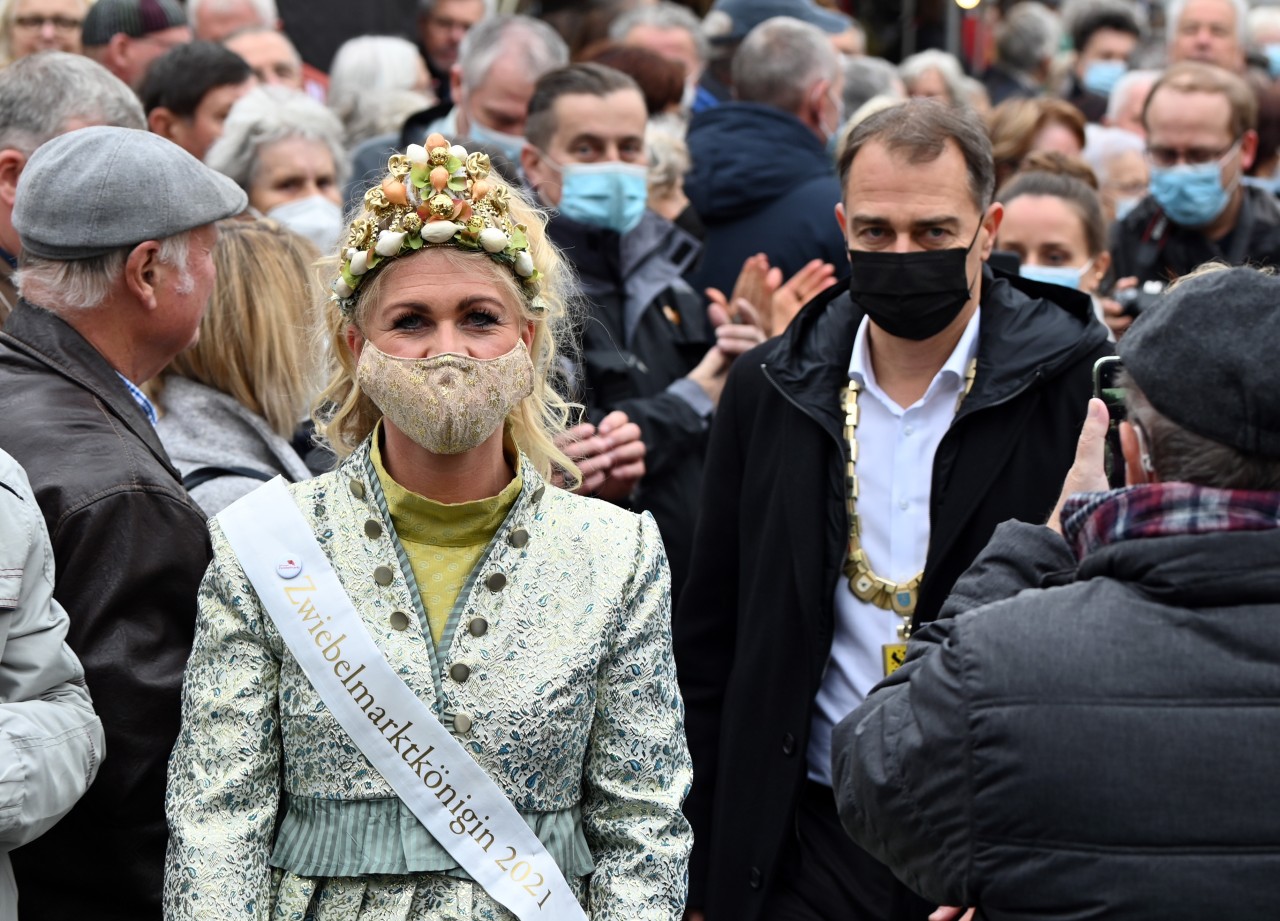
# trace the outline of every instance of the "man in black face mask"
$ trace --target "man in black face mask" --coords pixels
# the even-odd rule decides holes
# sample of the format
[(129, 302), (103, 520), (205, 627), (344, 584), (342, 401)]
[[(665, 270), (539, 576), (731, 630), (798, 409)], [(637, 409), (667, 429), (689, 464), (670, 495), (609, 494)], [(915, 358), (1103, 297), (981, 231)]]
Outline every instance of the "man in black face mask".
[(925, 919), (930, 909), (842, 833), (831, 792), (831, 731), (902, 658), (911, 629), (934, 618), (955, 581), (1005, 519), (1043, 522), (1053, 507), (1087, 407), (1093, 362), (1111, 350), (1086, 297), (1068, 289), (995, 274), (985, 264), (1003, 213), (993, 194), (994, 170), (989, 142), (978, 116), (928, 100), (912, 100), (870, 117), (853, 132), (839, 158), (844, 201), (834, 207), (849, 248), (851, 279), (807, 306), (782, 336), (741, 357), (729, 377), (712, 430), (692, 570), (673, 623), (695, 780), (685, 808), (695, 828), (690, 917), (722, 921)]

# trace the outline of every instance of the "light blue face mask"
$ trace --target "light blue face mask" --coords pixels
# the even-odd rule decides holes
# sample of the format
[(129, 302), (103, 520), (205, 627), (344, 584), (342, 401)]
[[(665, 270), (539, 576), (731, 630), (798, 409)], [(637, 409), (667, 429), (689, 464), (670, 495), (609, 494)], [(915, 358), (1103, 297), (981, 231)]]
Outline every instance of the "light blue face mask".
[(1126, 62), (1118, 60), (1098, 60), (1092, 62), (1086, 67), (1082, 80), (1084, 88), (1091, 92), (1103, 96), (1109, 96), (1115, 85), (1128, 69)]
[(1048, 266), (1023, 263), (1019, 268), (1019, 273), (1022, 277), (1041, 283), (1057, 285), (1078, 290), (1082, 279), (1092, 266), (1095, 261), (1091, 259), (1083, 265), (1078, 267), (1066, 266)]
[(557, 209), (572, 220), (626, 234), (637, 226), (644, 215), (648, 196), (647, 171), (646, 166), (616, 161), (593, 163), (568, 163), (559, 165), (546, 158), (561, 174), (561, 199)]
[[(1151, 167), (1150, 191), (1167, 216), (1176, 223), (1190, 227), (1199, 227), (1209, 224), (1224, 211), (1230, 200), (1230, 190), (1224, 188), (1222, 181), (1222, 163), (1221, 159), (1204, 164), (1185, 164), (1167, 168)], [(1236, 148), (1234, 144), (1224, 157)]]
[(1268, 44), (1263, 49), (1268, 62), (1268, 67), (1270, 75), (1274, 78), (1280, 77), (1280, 44)]
[(494, 148), (500, 151), (518, 168), (520, 164), (522, 150), (526, 142), (523, 136), (504, 133), (489, 128), (481, 124), (478, 120), (470, 118), (468, 136), (478, 144)]
[(1137, 206), (1142, 199), (1139, 195), (1132, 197), (1126, 197), (1117, 199), (1115, 203), (1115, 218), (1117, 221), (1122, 220)]

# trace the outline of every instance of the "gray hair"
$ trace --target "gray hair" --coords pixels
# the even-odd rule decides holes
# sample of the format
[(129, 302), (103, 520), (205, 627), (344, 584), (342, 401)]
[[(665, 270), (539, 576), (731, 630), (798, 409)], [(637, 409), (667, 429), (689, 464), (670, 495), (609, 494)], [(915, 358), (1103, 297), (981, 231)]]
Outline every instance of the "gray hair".
[[(87, 311), (100, 307), (123, 274), (128, 256), (137, 245), (119, 248), (100, 256), (85, 259), (64, 261), (39, 258), (24, 252), (13, 280), (23, 298), (53, 312), (62, 314)], [(190, 241), (194, 229), (161, 240), (158, 258), (161, 263), (179, 268), (178, 292), (187, 294), (192, 290), (193, 280), (188, 268)]]
[(531, 84), (548, 71), (567, 65), (569, 61), (568, 47), (561, 36), (548, 23), (523, 15), (500, 15), (484, 19), (467, 31), (459, 46), (458, 61), (463, 89), (472, 89), (483, 84), (497, 58), (514, 54), (519, 56), (519, 62)]
[(1106, 184), (1110, 177), (1109, 166), (1116, 157), (1125, 153), (1145, 154), (1146, 144), (1142, 138), (1127, 130), (1090, 124), (1086, 126), (1087, 143), (1082, 155), (1084, 160), (1094, 171), (1100, 184)]
[(1152, 468), (1162, 482), (1185, 482), (1212, 488), (1273, 491), (1280, 490), (1280, 460), (1242, 452), (1238, 449), (1194, 433), (1172, 421), (1155, 409), (1127, 373), (1123, 379), (1126, 386), (1126, 406), (1130, 422), (1142, 432)]
[(1161, 71), (1153, 70), (1131, 70), (1122, 75), (1111, 90), (1105, 115), (1108, 120), (1113, 121), (1117, 118), (1128, 103), (1130, 94), (1144, 87), (1149, 92), (1161, 75)]
[[(351, 146), (380, 132), (372, 123), (384, 119), (371, 117), (372, 110), (403, 109), (401, 106), (383, 106), (382, 101), (388, 96), (413, 89), (420, 79), (424, 64), (417, 48), (412, 42), (400, 37), (368, 35), (351, 38), (338, 48), (330, 68), (327, 104), (341, 119), (346, 130), (347, 143)], [(417, 96), (418, 108), (402, 114), (406, 115), (430, 105), (429, 98)]]
[(146, 130), (146, 121), (138, 98), (130, 88), (101, 65), (79, 54), (49, 51), (25, 57), (0, 72), (0, 149), (15, 149), (28, 156), (43, 143), (67, 131), (69, 123), (95, 123)]
[(826, 34), (815, 26), (791, 17), (779, 16), (765, 21), (750, 31), (741, 43), (732, 61), (732, 82), (737, 100), (758, 103), (794, 113), (802, 109), (807, 91), (818, 80), (834, 81), (838, 75), (839, 59)]
[(886, 60), (875, 57), (851, 56), (844, 59), (843, 112), (854, 113), (865, 103), (874, 97), (883, 96), (901, 98), (905, 95), (902, 81), (895, 66)]
[(705, 65), (710, 56), (710, 43), (703, 31), (699, 20), (688, 8), (667, 0), (660, 0), (655, 5), (638, 7), (622, 14), (610, 26), (608, 36), (612, 41), (623, 42), (631, 31), (639, 25), (663, 30), (681, 29), (689, 33), (693, 40), (699, 61)]
[(229, 177), (247, 191), (257, 173), (260, 152), (265, 147), (287, 139), (300, 138), (321, 142), (327, 146), (333, 158), (339, 184), (343, 184), (349, 167), (343, 144), (343, 127), (337, 116), (322, 104), (303, 93), (278, 86), (260, 86), (239, 99), (232, 108), (225, 122), (223, 133), (205, 155), (207, 165)]
[[(1172, 44), (1176, 38), (1178, 31), (1178, 25), (1186, 8), (1187, 0), (1171, 0), (1166, 7), (1165, 24), (1167, 44)], [(1246, 0), (1221, 0), (1232, 6), (1235, 14), (1237, 31), (1237, 39), (1242, 48), (1245, 44), (1247, 36), (1247, 21), (1249, 6)]]
[(928, 49), (909, 56), (899, 65), (898, 72), (908, 90), (929, 71), (935, 71), (941, 76), (953, 104), (961, 104), (966, 101), (964, 83), (965, 75), (959, 61), (954, 55), (938, 49)]
[(279, 19), (279, 14), (276, 0), (186, 0), (186, 12), (189, 23), (194, 24), (199, 9), (203, 7), (218, 11), (233, 9), (242, 5), (247, 4), (253, 8), (259, 19), (262, 26), (274, 29)]
[[(434, 11), (440, 0), (419, 0), (418, 9), (420, 14), (425, 16)], [(484, 10), (484, 17), (486, 18), (494, 15), (497, 10), (497, 0), (481, 0)]]
[(1036, 0), (1023, 0), (1012, 7), (996, 32), (996, 56), (999, 61), (1015, 71), (1023, 73), (1032, 73), (1047, 59), (1053, 58), (1057, 51), (1061, 40), (1061, 27), (1054, 13), (1047, 7)]
[(645, 144), (648, 163), (648, 185), (651, 190), (669, 191), (677, 187), (691, 167), (691, 159), (684, 135), (684, 121), (677, 116), (660, 116), (650, 119), (646, 127)]

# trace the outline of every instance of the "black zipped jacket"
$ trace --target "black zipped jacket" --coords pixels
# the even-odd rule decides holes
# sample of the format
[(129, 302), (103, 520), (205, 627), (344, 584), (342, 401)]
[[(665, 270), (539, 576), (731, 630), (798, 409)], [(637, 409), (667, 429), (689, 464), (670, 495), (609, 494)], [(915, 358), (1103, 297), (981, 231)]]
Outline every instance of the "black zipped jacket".
[[(757, 921), (793, 820), (795, 800), (806, 776), (806, 751), (814, 701), (831, 649), (834, 595), (848, 544), (844, 470), (847, 453), (840, 407), (856, 331), (863, 316), (843, 284), (807, 306), (783, 335), (740, 357), (730, 375), (712, 429), (691, 568), (674, 620), (675, 648), (695, 778), (685, 809), (695, 831), (689, 907), (705, 910), (708, 921)], [(1064, 288), (998, 275), (984, 268), (976, 382), (934, 457), (930, 516), (931, 534), (916, 621), (933, 620), (954, 583), (1005, 519), (1044, 522), (1056, 501), (1087, 410), (1093, 362), (1112, 351), (1103, 328), (1094, 318), (1088, 298)], [(928, 911), (903, 889), (895, 903), (894, 918), (924, 918)]]

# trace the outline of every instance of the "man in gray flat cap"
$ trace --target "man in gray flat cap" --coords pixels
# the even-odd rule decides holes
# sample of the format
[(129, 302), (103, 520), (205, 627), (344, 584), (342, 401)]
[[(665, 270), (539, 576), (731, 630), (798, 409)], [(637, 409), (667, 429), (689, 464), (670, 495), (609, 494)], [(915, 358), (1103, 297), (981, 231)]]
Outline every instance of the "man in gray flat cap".
[(204, 516), (187, 495), (154, 429), (155, 412), (139, 387), (194, 341), (214, 283), (213, 249), (218, 232), (214, 222), (243, 211), (247, 198), (237, 186), (175, 145), (146, 131), (92, 126), (58, 136), (33, 152), (18, 182), (13, 220), (23, 250), (17, 277), (20, 299), (0, 335), (0, 446), (25, 466), (52, 539), (57, 572), (55, 596), (70, 615), (69, 643), (82, 660), (88, 684), (106, 731), (107, 760), (90, 792), (52, 832), (13, 854), (24, 917), (53, 921), (159, 921), (166, 828), (162, 804), (168, 755), (177, 734), (182, 674), (193, 637), (196, 591), (210, 554)]
[(850, 834), (916, 892), (946, 905), (976, 908), (980, 918), (1264, 921), (1276, 917), (1279, 828), (1271, 804), (1280, 800), (1280, 700), (1276, 693), (1280, 656), (1280, 375), (1273, 344), (1280, 335), (1280, 279), (1256, 269), (1214, 265), (1186, 276), (1134, 323), (1117, 347), (1125, 368), (1127, 420), (1118, 424), (1129, 488), (1111, 491), (1103, 473), (1107, 407), (1093, 399), (1057, 508), (1046, 526), (1007, 522), (956, 585), (939, 619), (911, 636), (906, 662), (834, 730), (834, 781), (841, 819)]

